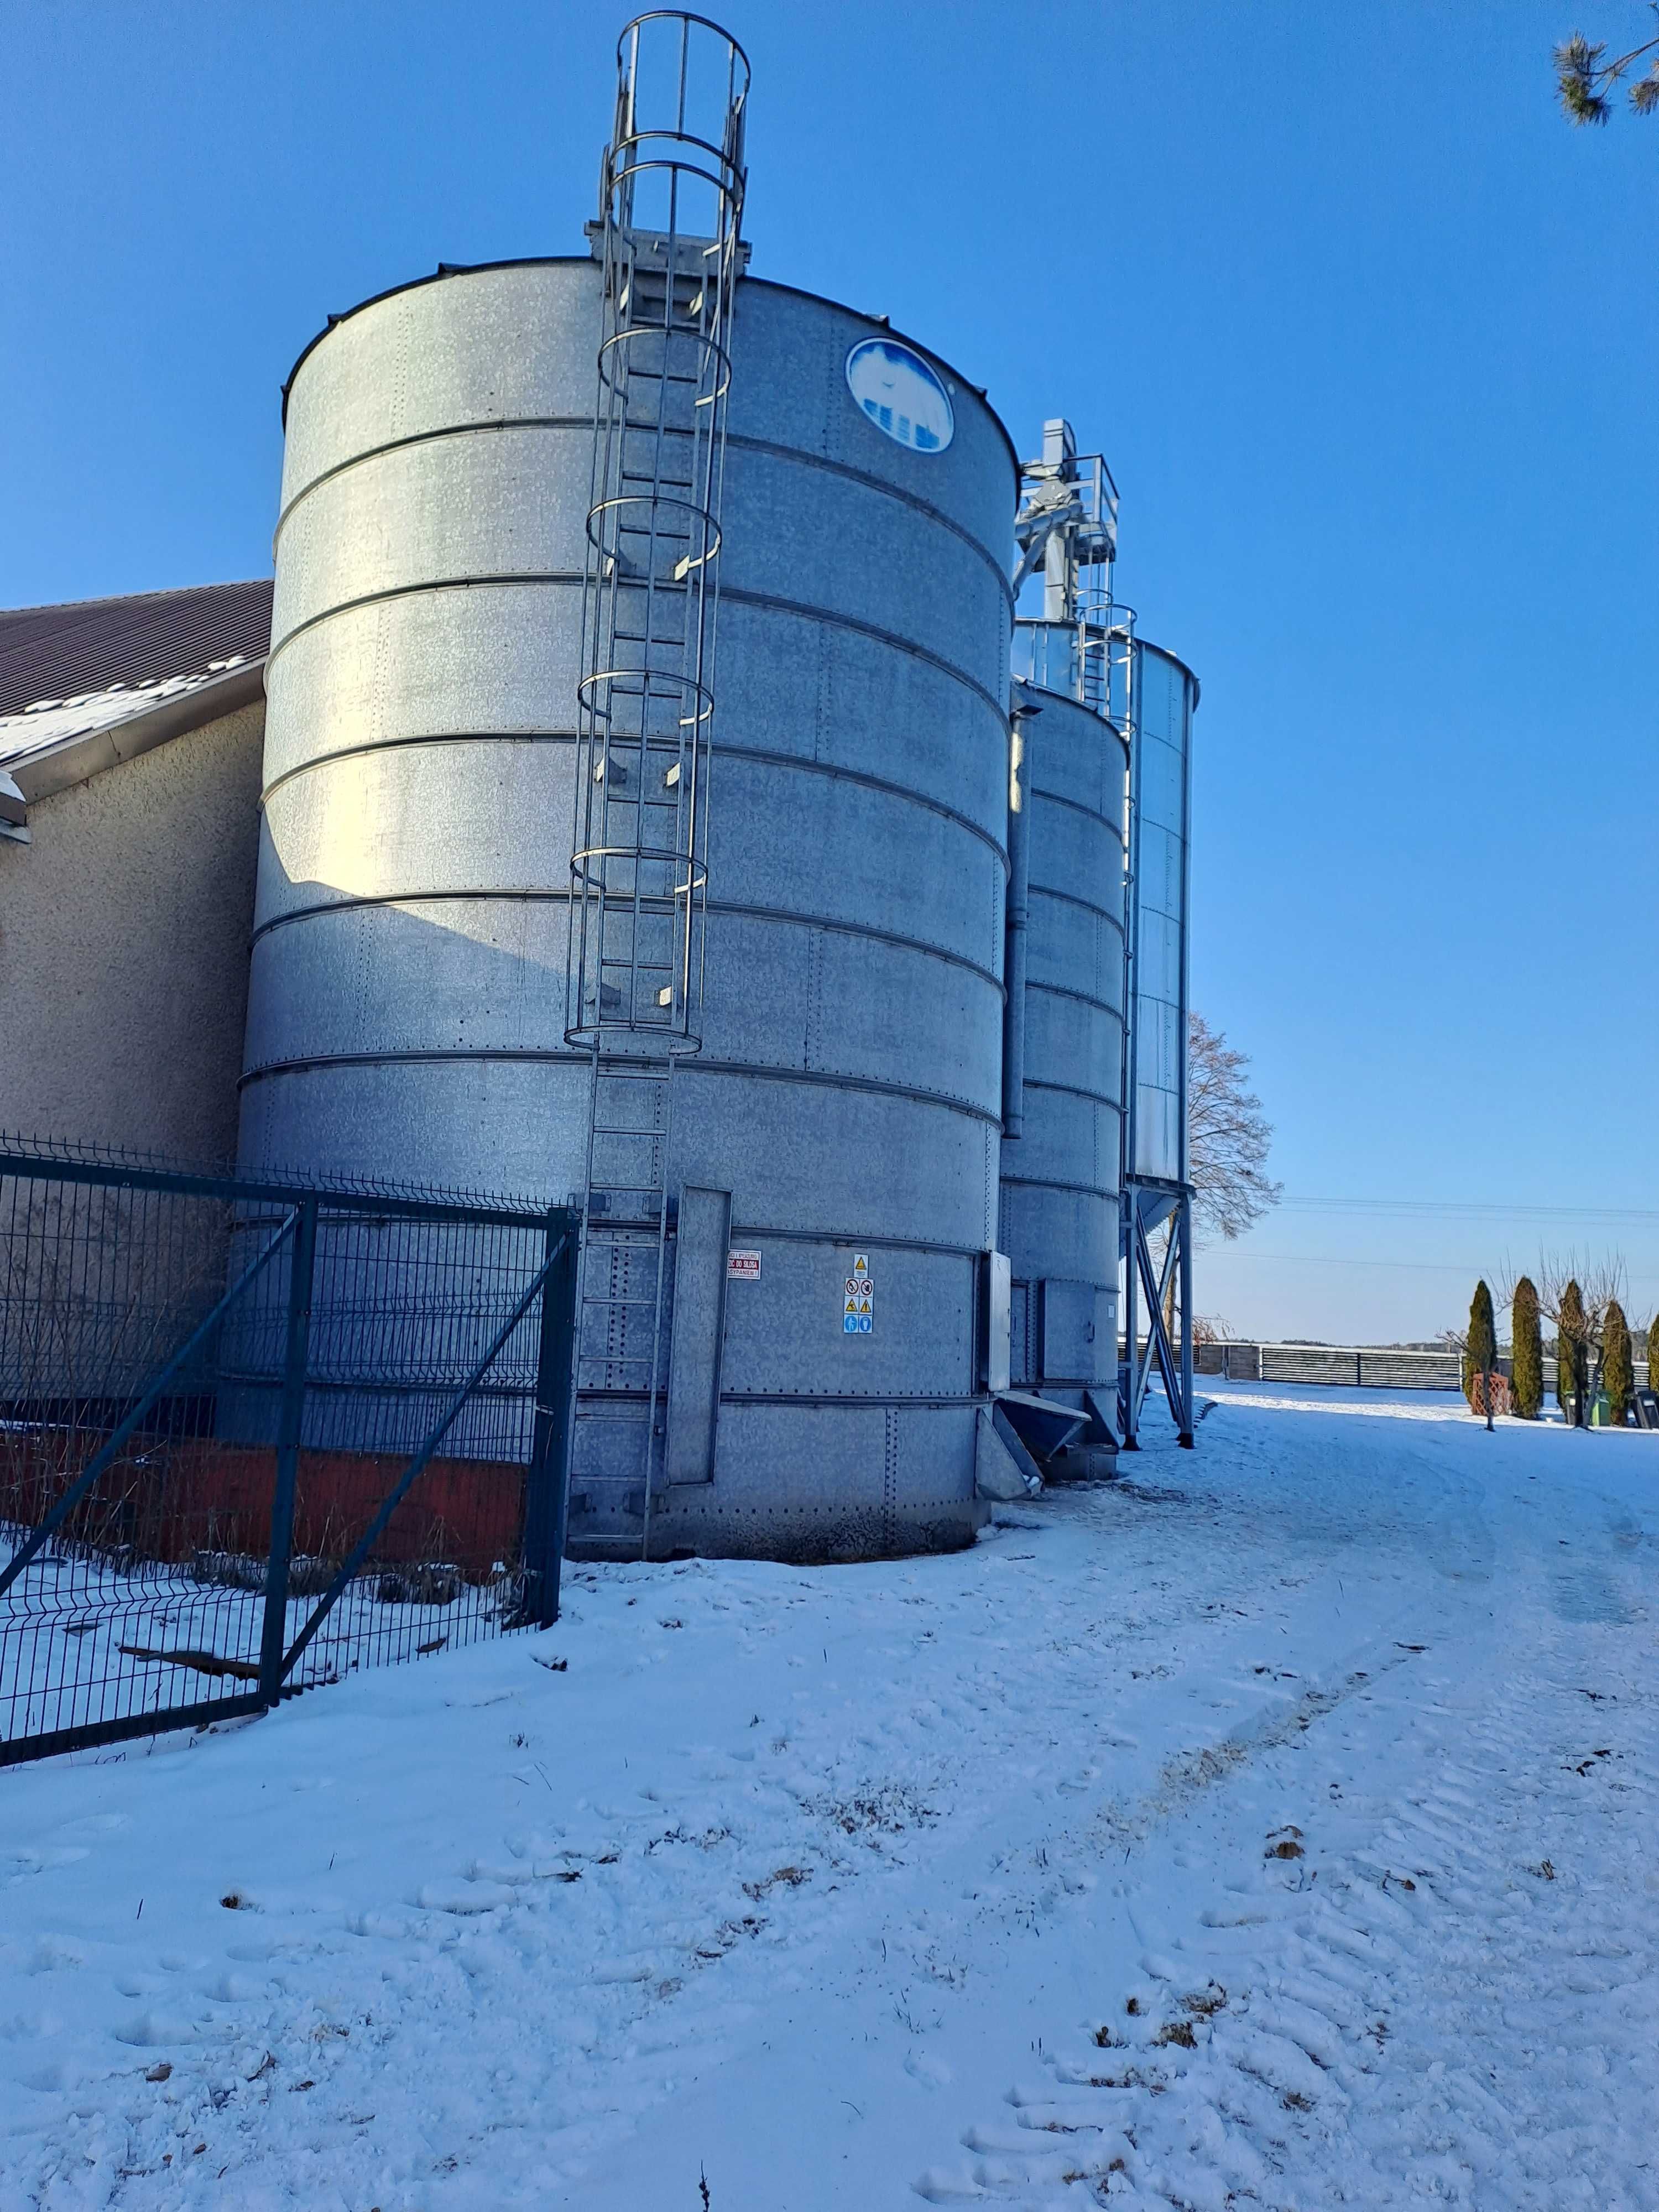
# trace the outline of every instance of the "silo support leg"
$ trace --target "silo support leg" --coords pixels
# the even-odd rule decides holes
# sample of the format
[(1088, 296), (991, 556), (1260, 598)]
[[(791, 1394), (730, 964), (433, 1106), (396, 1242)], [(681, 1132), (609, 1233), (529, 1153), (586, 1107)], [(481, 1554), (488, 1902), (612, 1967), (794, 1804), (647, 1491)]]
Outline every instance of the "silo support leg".
[[(1136, 1429), (1153, 1364), (1157, 1363), (1180, 1443), (1189, 1449), (1193, 1444), (1190, 1322), (1191, 1271), (1187, 1204), (1183, 1201), (1171, 1219), (1171, 1234), (1160, 1267), (1155, 1267), (1139, 1207), (1132, 1201), (1130, 1213), (1130, 1262), (1127, 1306), (1132, 1325), (1129, 1339), (1129, 1416)], [(1165, 1321), (1166, 1299), (1178, 1271), (1182, 1303), (1182, 1352), (1177, 1358)], [(1147, 1337), (1144, 1354), (1136, 1344), (1133, 1328), (1137, 1279), (1146, 1299)]]
[(1125, 1298), (1124, 1306), (1125, 1358), (1121, 1364), (1120, 1425), (1125, 1451), (1139, 1450), (1138, 1434), (1139, 1408), (1138, 1389), (1139, 1380), (1137, 1290), (1136, 1215), (1133, 1192), (1126, 1193), (1123, 1245), (1125, 1259)]
[(1190, 1199), (1183, 1198), (1176, 1216), (1174, 1232), (1179, 1242), (1180, 1372), (1178, 1441), (1184, 1448), (1194, 1449), (1193, 1329), (1193, 1283)]

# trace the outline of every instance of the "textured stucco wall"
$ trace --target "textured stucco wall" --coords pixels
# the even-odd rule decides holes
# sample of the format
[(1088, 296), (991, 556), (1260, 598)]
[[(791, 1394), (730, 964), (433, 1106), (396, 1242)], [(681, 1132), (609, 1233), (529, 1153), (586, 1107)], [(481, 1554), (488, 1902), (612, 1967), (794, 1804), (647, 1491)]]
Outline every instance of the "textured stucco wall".
[(262, 700), (29, 806), (30, 845), (0, 841), (0, 1129), (114, 1144), (216, 1163), (234, 1157), (256, 860), (264, 707)]

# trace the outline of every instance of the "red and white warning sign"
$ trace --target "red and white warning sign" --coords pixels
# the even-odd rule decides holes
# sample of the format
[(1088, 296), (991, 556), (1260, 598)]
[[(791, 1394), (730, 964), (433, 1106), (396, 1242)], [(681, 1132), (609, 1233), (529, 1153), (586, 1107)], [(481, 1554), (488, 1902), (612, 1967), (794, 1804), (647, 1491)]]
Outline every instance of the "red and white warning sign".
[(727, 1272), (729, 1280), (758, 1281), (761, 1277), (761, 1252), (757, 1249), (732, 1248), (728, 1251)]

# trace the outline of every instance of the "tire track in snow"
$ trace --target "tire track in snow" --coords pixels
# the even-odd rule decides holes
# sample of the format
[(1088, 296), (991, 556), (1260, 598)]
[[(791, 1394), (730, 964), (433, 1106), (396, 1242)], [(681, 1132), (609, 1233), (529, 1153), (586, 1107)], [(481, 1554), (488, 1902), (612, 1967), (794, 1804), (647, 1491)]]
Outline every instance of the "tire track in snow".
[[(1420, 1688), (1368, 1686), (1312, 1725), (1296, 1747), (1224, 1786), (1212, 1826), (1220, 1832), (1255, 1817), (1262, 1856), (1255, 1865), (1216, 1852), (1213, 1902), (1142, 1960), (1142, 1979), (1112, 1996), (1035, 2077), (1012, 2085), (1004, 2112), (965, 2131), (967, 2159), (929, 2167), (914, 2186), (930, 2203), (1168, 2208), (1391, 2206), (1424, 2200), (1499, 2209), (1659, 2206), (1659, 1877), (1651, 1852), (1659, 1806), (1659, 1718), (1650, 1638), (1621, 1634), (1608, 1618), (1555, 1620), (1541, 1648), (1494, 1636), (1485, 1674), (1437, 1677), (1432, 1656), (1419, 1662)], [(1293, 1796), (1301, 1817), (1273, 1831), (1267, 1815)], [(1550, 1622), (1543, 1607), (1528, 1607), (1528, 1627)]]
[[(1147, 1934), (1111, 1954), (1171, 1967), (1103, 1986), (1056, 2067), (1031, 2054), (1033, 2106), (996, 2103), (1006, 2059), (967, 2100), (982, 2138), (951, 2170), (996, 2160), (1001, 2202), (1087, 2203), (1089, 2189), (1206, 2188), (1231, 2160), (1259, 2202), (1338, 2203), (1323, 2137), (1352, 2148), (1392, 2066), (1416, 2081), (1445, 2043), (1407, 2065), (1413, 2020), (1399, 2007), (1375, 2044), (1371, 1981), (1431, 1970), (1491, 1875), (1458, 1855), (1492, 1791), (1449, 1646), (1511, 1585), (1491, 1567), (1489, 1491), (1459, 1473), (1484, 1447), (1434, 1408), (1434, 1423), (1218, 1416), (1200, 1461), (1148, 1451), (1135, 1488), (1050, 1498), (1024, 1528), (958, 1558), (811, 1573), (738, 1565), (620, 1571), (572, 1585), (568, 1674), (546, 1674), (519, 1644), (360, 1682), (246, 1732), (123, 1768), (13, 1777), (0, 1815), (20, 1854), (0, 1932), (0, 2087), (19, 2123), (0, 2142), (0, 2202), (152, 2212), (216, 2203), (439, 2212), (696, 2201), (658, 2185), (707, 2149), (716, 2208), (885, 2200), (823, 2194), (827, 2119), (851, 2127), (845, 2069), (875, 2053), (854, 2094), (876, 2120), (908, 2114), (915, 2154), (870, 2151), (895, 2202), (930, 2157), (965, 2043), (1001, 2051), (1002, 1995), (1042, 1995), (1045, 1960), (1079, 1954), (1130, 1860), (1201, 1858), (1214, 1875), (1184, 1922), (1131, 1865), (1129, 1899)], [(1070, 2180), (1090, 2131), (1023, 2126), (1043, 2100), (1114, 2110), (1127, 2152), (1110, 2183)], [(775, 2171), (732, 2180), (770, 2084), (757, 2049), (798, 2047)], [(1637, 2000), (1566, 1984), (1623, 1972), (1623, 1961), (1561, 1954), (1559, 2033), (1590, 2051), (1597, 2005)], [(1433, 1644), (1442, 1711), (1401, 1714), (1377, 1641)], [(1613, 1789), (1576, 1766), (1623, 1745), (1565, 1675), (1592, 1736), (1561, 1735), (1563, 1791)], [(1630, 1613), (1640, 1529), (1587, 1531), (1572, 1527)], [(606, 2195), (629, 2136), (648, 2124), (659, 2148), (645, 2186)], [(1572, 1666), (1634, 1634), (1610, 1619), (1559, 1624)], [(1305, 1831), (1305, 1860), (1263, 1860), (1267, 1836), (1288, 1819)], [(1571, 1878), (1565, 1848), (1540, 1832), (1524, 1852), (1554, 1857), (1553, 1911)], [(1458, 2098), (1480, 2123), (1482, 2072), (1457, 2051)], [(732, 2087), (730, 2131), (702, 2131), (712, 2083)], [(247, 1881), (257, 1910), (222, 1912), (220, 1892)], [(1491, 1678), (1538, 1655), (1491, 1645)], [(130, 1826), (101, 1837), (81, 1820), (105, 1806)], [(1544, 1580), (1527, 1629), (1557, 1632)], [(574, 1886), (535, 1870), (569, 1850)], [(1532, 2021), (1522, 1984), (1493, 2000)]]

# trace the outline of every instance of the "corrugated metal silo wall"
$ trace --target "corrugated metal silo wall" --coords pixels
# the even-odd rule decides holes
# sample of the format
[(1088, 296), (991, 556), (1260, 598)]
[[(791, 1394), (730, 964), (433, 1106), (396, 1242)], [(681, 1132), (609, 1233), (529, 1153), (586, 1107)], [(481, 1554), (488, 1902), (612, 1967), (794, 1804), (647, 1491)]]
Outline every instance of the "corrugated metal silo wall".
[[(1016, 462), (995, 416), (952, 378), (957, 435), (943, 453), (911, 453), (864, 419), (845, 383), (848, 348), (882, 328), (811, 295), (745, 280), (735, 329), (712, 789), (705, 1046), (677, 1081), (671, 1181), (732, 1192), (732, 1243), (762, 1252), (761, 1280), (730, 1284), (714, 1480), (672, 1490), (656, 1510), (653, 1548), (829, 1554), (963, 1542), (973, 1528), (976, 1256), (996, 1240), (1009, 606), (1006, 573)], [(291, 386), (269, 691), (265, 805), (243, 1110), (244, 1157), (565, 1196), (584, 1183), (588, 1064), (563, 1044), (572, 767), (599, 301), (597, 268), (586, 259), (459, 273), (393, 295), (343, 320), (313, 349)], [(876, 1280), (872, 1332), (842, 1332), (843, 1279), (861, 1255)]]
[(1138, 1175), (1174, 1185), (1182, 1181), (1186, 1171), (1187, 1048), (1190, 830), (1190, 756), (1193, 718), (1200, 692), (1197, 679), (1177, 657), (1145, 641), (1138, 641), (1134, 684), (1138, 759), (1133, 872), (1135, 883), (1133, 1169)]
[(1105, 720), (1064, 696), (1032, 689), (1042, 712), (1025, 723), (1030, 806), (1024, 1135), (1002, 1146), (1001, 1244), (1012, 1261), (1014, 1381), (1076, 1404), (1085, 1386), (1116, 1391), (1119, 1170), (1122, 1085), (1124, 939), (1123, 829), (1127, 756), (1122, 739)]

